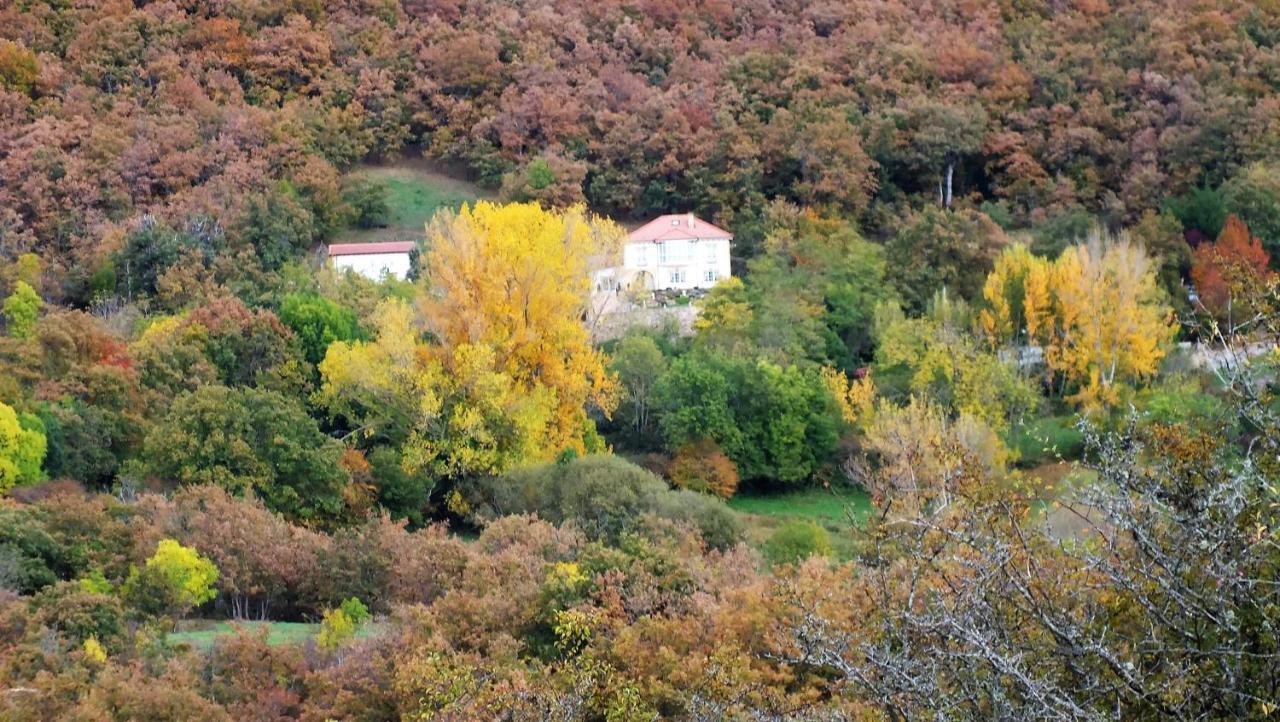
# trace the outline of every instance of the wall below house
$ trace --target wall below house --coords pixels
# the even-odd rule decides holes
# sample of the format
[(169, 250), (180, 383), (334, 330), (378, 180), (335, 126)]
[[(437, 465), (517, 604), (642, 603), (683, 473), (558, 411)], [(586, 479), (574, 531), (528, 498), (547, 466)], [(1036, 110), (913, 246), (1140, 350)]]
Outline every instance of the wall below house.
[(379, 280), (388, 275), (401, 280), (407, 278), (410, 268), (410, 257), (408, 253), (383, 253), (375, 254), (345, 255), (330, 257), (335, 270), (340, 271), (350, 269), (361, 275), (374, 280)]

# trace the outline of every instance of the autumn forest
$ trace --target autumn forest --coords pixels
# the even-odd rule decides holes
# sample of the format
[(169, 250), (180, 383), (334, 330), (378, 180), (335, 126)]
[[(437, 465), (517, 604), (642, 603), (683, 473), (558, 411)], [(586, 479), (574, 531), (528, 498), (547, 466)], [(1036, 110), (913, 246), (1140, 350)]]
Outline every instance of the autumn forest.
[[(0, 721), (520, 721), (1266, 720), (1280, 715), (1280, 1), (1253, 0), (0, 0)], [(694, 277), (625, 272), (629, 264), (668, 263), (668, 246), (636, 248), (647, 222), (728, 243), (723, 273), (709, 244)], [(395, 246), (407, 271), (361, 272), (354, 260)]]

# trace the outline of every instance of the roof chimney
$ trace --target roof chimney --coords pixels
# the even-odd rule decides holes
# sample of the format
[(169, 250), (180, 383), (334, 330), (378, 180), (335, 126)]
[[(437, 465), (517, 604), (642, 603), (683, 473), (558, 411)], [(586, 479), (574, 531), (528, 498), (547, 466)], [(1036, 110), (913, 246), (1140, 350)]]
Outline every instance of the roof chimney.
[(687, 216), (688, 227), (691, 229), (694, 228), (694, 222), (695, 218), (692, 213), (688, 213)]

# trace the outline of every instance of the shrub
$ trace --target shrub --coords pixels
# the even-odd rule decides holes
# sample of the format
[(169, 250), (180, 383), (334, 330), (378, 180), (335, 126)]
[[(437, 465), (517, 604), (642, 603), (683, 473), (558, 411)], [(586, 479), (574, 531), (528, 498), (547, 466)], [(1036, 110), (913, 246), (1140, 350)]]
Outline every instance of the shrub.
[(344, 610), (345, 604), (341, 608), (326, 610), (323, 614), (323, 618), (317, 636), (317, 642), (320, 647), (328, 651), (333, 651), (354, 638), (359, 623)]
[(385, 183), (360, 177), (343, 189), (343, 201), (351, 208), (351, 221), (357, 228), (366, 229), (385, 227), (389, 221), (391, 214), (391, 209), (388, 199), (388, 189)]
[(774, 564), (796, 563), (813, 556), (829, 556), (832, 552), (831, 542), (827, 530), (811, 520), (798, 519), (785, 522), (775, 530), (765, 544), (763, 550), (767, 559)]
[(647, 512), (698, 528), (707, 544), (719, 548), (730, 546), (740, 539), (740, 529), (732, 512), (719, 501), (691, 492), (671, 489), (655, 475), (618, 457), (606, 455), (592, 455), (559, 463), (519, 469), (502, 476), (474, 482), (466, 491), (479, 518), (532, 513), (555, 524), (573, 523), (589, 538), (614, 543)]
[(1222, 429), (1228, 428), (1231, 422), (1226, 406), (1220, 398), (1194, 390), (1178, 389), (1156, 389), (1140, 398), (1137, 404), (1138, 410), (1144, 422), (1160, 424), (1185, 424), (1203, 428)]
[(8, 589), (25, 594), (31, 594), (57, 581), (59, 576), (67, 572), (65, 551), (47, 531), (41, 519), (27, 509), (19, 508), (0, 508), (0, 590)]
[(94, 636), (84, 640), (82, 647), (86, 658), (97, 664), (104, 664), (107, 659), (107, 652)]
[(123, 611), (119, 600), (112, 596), (82, 590), (79, 584), (70, 582), (61, 582), (45, 590), (33, 600), (33, 622), (57, 632), (78, 646), (91, 638), (107, 649), (118, 649), (126, 630)]
[(670, 466), (669, 478), (679, 488), (706, 494), (711, 494), (726, 499), (731, 498), (737, 490), (739, 478), (736, 466), (712, 439), (704, 439), (694, 443), (685, 445), (678, 450)]
[(362, 624), (370, 618), (370, 613), (366, 605), (354, 596), (345, 600), (340, 604), (339, 609), (357, 626)]

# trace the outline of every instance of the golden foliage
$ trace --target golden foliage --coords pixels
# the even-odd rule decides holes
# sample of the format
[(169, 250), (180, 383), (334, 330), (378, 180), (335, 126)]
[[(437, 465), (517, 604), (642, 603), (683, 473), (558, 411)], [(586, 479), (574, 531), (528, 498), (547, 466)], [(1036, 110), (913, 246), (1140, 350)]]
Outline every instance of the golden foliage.
[(561, 211), (548, 211), (533, 203), (499, 204), (479, 202), (454, 214), (441, 214), (428, 227), (427, 278), (430, 290), (421, 298), (421, 315), (427, 330), (439, 341), (443, 365), (453, 373), (476, 373), (488, 363), (493, 376), (472, 378), (479, 383), (495, 383), (499, 375), (509, 380), (511, 393), (548, 396), (555, 412), (547, 431), (546, 446), (556, 449), (571, 447), (585, 452), (583, 434), (584, 409), (589, 403), (609, 414), (616, 405), (617, 382), (605, 371), (605, 356), (591, 346), (581, 318), (588, 306), (590, 286), (588, 269), (591, 259), (608, 251), (621, 235), (620, 229), (607, 220), (588, 215), (580, 205)]
[(849, 380), (843, 371), (829, 367), (822, 367), (821, 377), (835, 401), (844, 421), (857, 430), (864, 431), (874, 417), (876, 393), (875, 385), (870, 376)]
[(1055, 262), (1035, 257), (1018, 245), (1001, 255), (982, 292), (987, 305), (980, 314), (979, 326), (994, 343), (1014, 341), (1039, 345), (1044, 351), (1046, 364), (1062, 382), (1077, 389), (1071, 398), (1087, 410), (1115, 405), (1119, 399), (1120, 383), (1144, 379), (1155, 374), (1175, 331), (1172, 316), (1158, 285), (1154, 265), (1141, 247), (1123, 238), (1108, 242), (1096, 235), (1088, 242), (1065, 250)]

